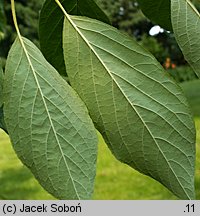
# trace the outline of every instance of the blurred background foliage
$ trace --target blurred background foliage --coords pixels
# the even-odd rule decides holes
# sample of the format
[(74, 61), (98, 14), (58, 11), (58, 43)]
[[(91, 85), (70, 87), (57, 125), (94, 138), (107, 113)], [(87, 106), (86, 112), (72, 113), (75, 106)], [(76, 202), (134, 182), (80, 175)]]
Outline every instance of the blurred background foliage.
[[(148, 33), (155, 25), (143, 15), (136, 0), (95, 0), (106, 13), (112, 22), (112, 25), (134, 38), (155, 56), (160, 63), (164, 66), (175, 79), (176, 81), (181, 82), (195, 79), (197, 78), (193, 71), (187, 65), (179, 48), (176, 42), (173, 34), (162, 29), (152, 36)], [(38, 26), (39, 12), (43, 4), (44, 0), (15, 0), (16, 4), (17, 16), (20, 29), (23, 35), (33, 41), (39, 47), (38, 34)], [(2, 60), (2, 64), (5, 65), (5, 60), (11, 45), (16, 35), (13, 25), (10, 7), (10, 1), (4, 0), (0, 0), (0, 56)], [(199, 0), (193, 0), (194, 3)]]
[[(37, 45), (39, 45), (38, 38), (38, 33), (37, 27), (38, 29), (38, 24), (39, 12), (42, 6), (43, 2), (44, 1), (38, 0), (28, 0), (30, 1), (24, 0), (15, 0), (16, 4), (17, 16), (20, 29), (22, 34), (26, 37), (30, 39)], [(10, 1), (6, 0), (0, 0), (0, 35), (1, 35), (0, 40), (0, 56), (3, 60), (4, 65), (5, 64), (5, 60), (6, 58), (11, 45), (13, 42), (16, 36), (15, 30), (13, 24), (11, 11), (10, 6)], [(1, 17), (6, 17), (2, 20)], [(2, 29), (1, 27), (2, 25), (3, 27)]]

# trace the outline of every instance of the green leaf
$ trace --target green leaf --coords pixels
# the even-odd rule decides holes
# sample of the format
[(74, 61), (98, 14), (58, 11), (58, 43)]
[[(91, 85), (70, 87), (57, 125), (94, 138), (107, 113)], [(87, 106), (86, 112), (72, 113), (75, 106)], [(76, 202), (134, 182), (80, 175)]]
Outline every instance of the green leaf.
[(162, 27), (167, 30), (172, 30), (170, 6), (170, 0), (138, 0), (139, 5), (141, 9), (145, 16), (146, 16), (151, 20)]
[(4, 77), (3, 70), (0, 62), (0, 108), (3, 104), (3, 83)]
[[(41, 50), (48, 61), (57, 69), (59, 73), (65, 76), (66, 74), (66, 69), (64, 64), (64, 60), (62, 46), (62, 33), (64, 17), (63, 14), (55, 2), (55, 0), (46, 0), (40, 13), (39, 28), (39, 33)], [(80, 15), (89, 17), (100, 20), (109, 24), (109, 20), (103, 11), (99, 7), (94, 0), (60, 0), (69, 14), (76, 15)]]
[(8, 133), (4, 119), (4, 115), (3, 106), (1, 106), (0, 109), (0, 128), (3, 129), (8, 135)]
[(0, 128), (3, 129), (7, 134), (7, 131), (4, 119), (3, 104), (3, 89), (4, 75), (3, 70), (1, 66), (1, 62), (0, 64)]
[(29, 167), (42, 186), (50, 193), (60, 199), (89, 199), (92, 194), (96, 169), (97, 145), (97, 137), (96, 132), (85, 106), (73, 89), (66, 83), (49, 63), (48, 63), (34, 44), (25, 38), (17, 38), (10, 50), (6, 65), (4, 88), (5, 104), (4, 108), (6, 125), (14, 148), (18, 156), (25, 165)]
[(171, 3), (172, 22), (175, 35), (177, 41), (183, 53), (185, 58), (191, 66), (199, 78), (200, 78), (200, 26), (200, 15), (198, 11), (197, 11), (190, 1), (186, 0), (172, 0)]
[(97, 128), (102, 134), (105, 140), (112, 152), (118, 160), (125, 163), (139, 171), (159, 181), (180, 198), (185, 199), (194, 199), (194, 193), (195, 136), (194, 122), (185, 97), (182, 91), (163, 69), (153, 56), (136, 43), (133, 39), (121, 33), (117, 29), (98, 21), (83, 17), (70, 16), (66, 14), (63, 37), (64, 43), (64, 51), (65, 61), (70, 81), (72, 85), (86, 104), (93, 120)]

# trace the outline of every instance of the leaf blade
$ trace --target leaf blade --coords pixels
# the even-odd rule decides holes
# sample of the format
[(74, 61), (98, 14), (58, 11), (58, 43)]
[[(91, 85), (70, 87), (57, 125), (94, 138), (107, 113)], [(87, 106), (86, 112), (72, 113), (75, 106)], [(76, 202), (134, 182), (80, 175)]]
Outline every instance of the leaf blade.
[(200, 70), (199, 72), (200, 64), (200, 47), (199, 43), (200, 33), (200, 15), (198, 11), (197, 11), (190, 1), (186, 0), (172, 0), (171, 4), (172, 22), (175, 36), (178, 43), (183, 53), (185, 58), (187, 61), (191, 66), (199, 78), (200, 76)]
[(8, 133), (6, 127), (4, 119), (3, 103), (3, 88), (4, 78), (4, 74), (1, 64), (0, 65), (0, 128), (2, 129), (7, 133)]
[[(39, 26), (39, 33), (41, 50), (48, 61), (58, 70), (61, 75), (66, 75), (66, 69), (64, 64), (64, 60), (62, 46), (62, 33), (64, 17), (63, 14), (55, 2), (55, 0), (46, 0), (44, 4), (40, 13)], [(99, 7), (94, 0), (78, 0), (80, 1), (74, 0), (62, 0), (61, 2), (69, 13), (75, 15), (80, 15), (89, 17), (100, 20), (104, 22), (108, 23), (110, 22), (108, 18), (104, 12)]]
[(145, 16), (146, 16), (151, 20), (154, 22), (167, 30), (172, 30), (171, 17), (171, 15), (170, 0), (156, 0), (158, 1), (150, 0), (138, 0), (139, 5), (141, 9)]
[(97, 139), (95, 130), (84, 105), (77, 95), (58, 74), (52, 66), (48, 64), (40, 52), (29, 40), (22, 38), (22, 42), (17, 38), (10, 51), (6, 66), (6, 70), (4, 90), (5, 94), (5, 119), (12, 142), (13, 146), (19, 157), (26, 166), (30, 168), (33, 173), (42, 186), (49, 192), (59, 199), (89, 199), (92, 193), (94, 183), (97, 149)]
[[(164, 72), (162, 68), (152, 55), (145, 51), (135, 42), (115, 29), (103, 23), (87, 18), (76, 17), (67, 15), (64, 25), (63, 38), (64, 42), (63, 46), (66, 66), (68, 71), (69, 79), (72, 85), (86, 104), (93, 120), (97, 128), (102, 134), (108, 146), (117, 159), (129, 165), (139, 171), (156, 179), (178, 196), (184, 199), (189, 199), (194, 198), (194, 187), (195, 133), (193, 120), (186, 99), (181, 90), (168, 75)], [(171, 160), (174, 156), (173, 153), (179, 155), (179, 159)], [(184, 175), (186, 181), (180, 176)], [(134, 129), (132, 122), (136, 125)]]
[(1, 64), (0, 65), (0, 108), (3, 104), (3, 85), (4, 75), (3, 70)]

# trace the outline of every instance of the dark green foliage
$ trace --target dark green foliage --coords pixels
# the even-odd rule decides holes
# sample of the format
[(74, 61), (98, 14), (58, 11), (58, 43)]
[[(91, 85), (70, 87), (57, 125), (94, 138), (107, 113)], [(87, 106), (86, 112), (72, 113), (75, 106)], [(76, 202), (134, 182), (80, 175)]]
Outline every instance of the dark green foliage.
[[(147, 35), (147, 40), (153, 41), (148, 34), (149, 30), (153, 26), (151, 22), (146, 19), (139, 9), (136, 0), (97, 0), (97, 2), (102, 8), (109, 17), (113, 25), (123, 31), (134, 37), (139, 40), (143, 37), (143, 33)], [(39, 12), (42, 6), (43, 0), (38, 1), (36, 0), (22, 1), (24, 0), (17, 0), (16, 3), (17, 16), (20, 24), (20, 29), (24, 36), (28, 37), (30, 39), (37, 45), (39, 44), (38, 39), (38, 26)], [(165, 49), (166, 51), (162, 53), (162, 57), (157, 58), (162, 64), (169, 55), (176, 64), (185, 64), (185, 62), (182, 62), (183, 57), (181, 52), (176, 43), (174, 37), (170, 34), (159, 34), (155, 39), (159, 41), (161, 49)], [(15, 37), (15, 31), (13, 27), (13, 23), (10, 10), (10, 1), (6, 1), (5, 0), (5, 5), (7, 20), (7, 25), (5, 30), (4, 40), (0, 44), (1, 47), (0, 52), (0, 56), (6, 58), (9, 48)], [(60, 64), (58, 63), (53, 63), (60, 58), (56, 55), (48, 57), (52, 50), (51, 46), (47, 46), (43, 45), (47, 48), (41, 47), (44, 54), (45, 52), (49, 53), (46, 55), (47, 59), (55, 66)], [(56, 37), (60, 37), (59, 34), (54, 34), (53, 37), (48, 40), (42, 42), (49, 41), (54, 44), (56, 40), (57, 41)], [(148, 45), (147, 49), (150, 48), (149, 51), (158, 56), (160, 51), (158, 53)], [(101, 16), (102, 21), (106, 22), (107, 17)], [(48, 32), (45, 26), (44, 34), (46, 35)], [(87, 10), (86, 12), (91, 13), (91, 10)], [(54, 0), (51, 0), (54, 5), (55, 5)], [(64, 67), (62, 70), (65, 75)], [(72, 3), (68, 5), (69, 8)], [(88, 16), (90, 14), (85, 14)], [(148, 42), (143, 42), (146, 44)], [(5, 65), (3, 62), (3, 66)]]
[[(173, 31), (171, 19), (171, 0), (137, 0), (140, 6), (140, 7), (145, 15), (146, 16), (152, 21), (156, 24), (160, 25), (161, 26), (165, 29), (168, 30)], [(199, 0), (190, 0), (193, 4), (197, 5), (197, 10), (199, 7)]]
[[(26, 1), (22, 0), (16, 0), (15, 3), (16, 7), (17, 17), (19, 24), (20, 30), (23, 34), (25, 36), (32, 40), (36, 45), (39, 45), (38, 38), (38, 24), (39, 12), (42, 6), (43, 2), (43, 0), (30, 0)], [(10, 6), (10, 1), (8, 0), (4, 0), (4, 5), (7, 23), (4, 29), (4, 36), (2, 41), (0, 41), (0, 48), (1, 46), (0, 53), (0, 57), (6, 58), (10, 47), (15, 38), (16, 35), (15, 30), (13, 24), (11, 11)]]
[(4, 99), (3, 101), (3, 87), (4, 77), (4, 73), (2, 67), (1, 60), (0, 63), (0, 128), (4, 130), (6, 133), (7, 131), (4, 119), (3, 103)]
[(141, 41), (139, 41), (140, 44), (154, 55), (159, 62), (163, 63), (165, 60), (167, 55), (168, 57), (169, 55), (169, 54), (168, 50), (164, 48), (163, 44), (162, 44), (159, 42), (158, 41), (155, 37), (149, 37), (148, 35), (144, 34), (141, 39)]
[[(49, 62), (64, 76), (66, 76), (66, 71), (64, 61), (62, 46), (62, 30), (63, 26), (64, 16), (60, 9), (55, 2), (55, 0), (46, 0), (43, 6), (40, 14), (39, 29), (40, 43), (41, 49), (44, 55)], [(107, 23), (110, 23), (109, 19), (93, 0), (78, 0), (80, 1), (74, 0), (61, 0), (60, 2), (62, 3), (68, 13), (75, 15), (80, 15), (89, 17), (100, 20)]]
[(180, 66), (174, 69), (168, 69), (168, 71), (173, 78), (179, 83), (193, 80), (197, 79), (197, 76), (191, 68), (192, 67), (186, 66)]
[(3, 0), (0, 0), (0, 40), (3, 39), (4, 35), (5, 24), (6, 22), (5, 13), (4, 8), (4, 4)]
[(138, 38), (139, 37), (145, 32), (148, 32), (150, 28), (152, 25), (144, 16), (139, 9), (138, 4), (136, 0), (98, 0), (98, 2), (103, 9), (109, 17), (112, 22), (112, 25), (121, 30), (128, 33), (128, 34), (132, 36), (133, 35)]
[(7, 133), (8, 133), (7, 130), (6, 125), (4, 120), (4, 116), (3, 107), (4, 106), (0, 107), (0, 128), (2, 129)]
[(172, 30), (171, 20), (170, 11), (170, 0), (137, 0), (144, 14), (151, 20), (157, 24), (158, 24), (167, 30)]

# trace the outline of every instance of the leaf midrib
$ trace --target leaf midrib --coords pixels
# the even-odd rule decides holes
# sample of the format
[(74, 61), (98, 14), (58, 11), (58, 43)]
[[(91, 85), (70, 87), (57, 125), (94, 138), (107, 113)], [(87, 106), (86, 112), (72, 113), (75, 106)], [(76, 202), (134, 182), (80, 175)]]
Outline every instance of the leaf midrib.
[(185, 0), (186, 2), (191, 8), (198, 16), (200, 19), (200, 14), (196, 8), (194, 6), (189, 0)]
[(53, 123), (51, 119), (51, 116), (48, 110), (48, 107), (44, 98), (44, 96), (40, 87), (40, 85), (36, 74), (30, 58), (27, 50), (25, 46), (25, 44), (22, 37), (19, 34), (18, 36), (19, 40), (24, 51), (26, 57), (29, 64), (34, 77), (36, 83), (40, 93), (45, 109), (48, 116), (49, 120), (51, 126), (55, 137), (59, 147), (61, 155), (68, 170), (70, 178), (74, 188), (77, 197), (80, 201), (80, 198), (76, 188), (75, 184), (73, 180), (72, 175), (64, 155), (62, 149), (61, 145), (57, 136), (55, 128)]
[(135, 111), (135, 112), (141, 120), (142, 122), (145, 126), (150, 135), (153, 139), (158, 148), (161, 153), (163, 157), (167, 163), (169, 165), (170, 169), (176, 178), (179, 184), (187, 197), (188, 198), (190, 199), (190, 197), (183, 186), (179, 180), (179, 179), (174, 172), (174, 171), (163, 153), (159, 146), (159, 145), (153, 136), (153, 135), (148, 127), (138, 112), (132, 104), (130, 100), (127, 97), (121, 88), (118, 84), (116, 80), (114, 78), (111, 72), (110, 71), (98, 55), (94, 49), (90, 44), (83, 34), (82, 33), (78, 28), (71, 18), (64, 9), (63, 11), (66, 17), (72, 26), (78, 33), (89, 48), (92, 50), (94, 54), (103, 66), (115, 83), (128, 102)]

